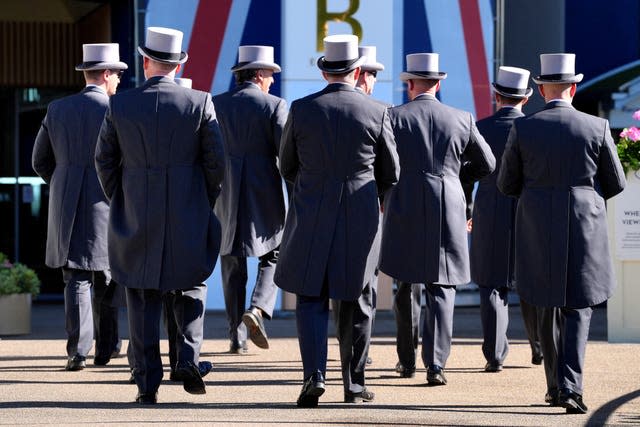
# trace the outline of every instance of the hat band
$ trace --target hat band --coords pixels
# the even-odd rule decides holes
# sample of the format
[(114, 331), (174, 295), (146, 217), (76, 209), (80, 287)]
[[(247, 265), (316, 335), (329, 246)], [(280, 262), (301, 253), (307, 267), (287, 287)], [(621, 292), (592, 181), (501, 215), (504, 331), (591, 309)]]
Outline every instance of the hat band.
[(524, 95), (528, 92), (528, 88), (521, 89), (517, 88), (512, 88), (501, 85), (497, 83), (494, 83), (495, 88), (503, 92), (515, 95)]
[(557, 74), (553, 74), (541, 75), (540, 74), (539, 79), (548, 80), (563, 80), (570, 79), (575, 77), (575, 73), (559, 73)]
[(337, 61), (328, 61), (323, 59), (323, 66), (330, 69), (344, 69), (349, 67), (353, 64), (357, 62), (360, 58), (354, 58), (356, 59)]
[(103, 64), (106, 62), (104, 61), (85, 61), (87, 62), (83, 62), (81, 65), (85, 67), (92, 67), (96, 65)]
[(154, 50), (147, 47), (144, 49), (148, 52), (147, 53), (161, 60), (170, 60), (174, 61), (182, 59), (181, 58), (181, 53), (175, 53), (163, 52)]
[(430, 72), (432, 71), (427, 72), (415, 71), (409, 71), (408, 69), (407, 73), (418, 75), (424, 77), (441, 77), (442, 73), (436, 72)]

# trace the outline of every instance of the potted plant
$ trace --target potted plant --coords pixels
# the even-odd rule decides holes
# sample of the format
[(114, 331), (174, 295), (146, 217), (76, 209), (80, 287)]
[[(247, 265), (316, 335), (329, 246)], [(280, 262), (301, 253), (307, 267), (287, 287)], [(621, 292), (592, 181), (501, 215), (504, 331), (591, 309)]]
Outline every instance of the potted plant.
[(27, 334), (31, 332), (31, 299), (39, 294), (40, 287), (40, 280), (34, 271), (23, 264), (17, 263), (11, 263), (4, 253), (0, 253), (0, 335), (14, 335)]
[[(624, 169), (625, 173), (640, 170), (640, 129), (634, 125), (623, 129), (619, 136), (620, 136), (617, 146), (618, 155)], [(632, 114), (633, 119), (640, 121), (640, 109)]]

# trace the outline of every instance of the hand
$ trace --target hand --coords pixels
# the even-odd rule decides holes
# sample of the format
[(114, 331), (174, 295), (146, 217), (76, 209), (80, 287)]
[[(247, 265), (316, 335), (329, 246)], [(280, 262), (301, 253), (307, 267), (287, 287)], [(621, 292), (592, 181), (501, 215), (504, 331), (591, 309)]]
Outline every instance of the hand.
[(469, 233), (471, 233), (472, 229), (472, 219), (468, 219), (466, 225), (466, 231)]

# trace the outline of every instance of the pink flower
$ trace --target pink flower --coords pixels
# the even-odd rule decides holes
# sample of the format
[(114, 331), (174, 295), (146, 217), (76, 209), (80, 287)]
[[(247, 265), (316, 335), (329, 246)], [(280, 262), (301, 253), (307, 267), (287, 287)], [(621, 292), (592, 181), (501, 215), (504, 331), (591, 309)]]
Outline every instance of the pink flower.
[(634, 120), (640, 120), (640, 110), (638, 110), (634, 112), (632, 116)]
[(640, 129), (638, 129), (638, 128), (633, 126), (629, 128), (627, 132), (627, 138), (628, 138), (635, 142), (640, 140)]
[(629, 133), (629, 130), (626, 128), (624, 128), (619, 135), (621, 139), (622, 138), (627, 138)]

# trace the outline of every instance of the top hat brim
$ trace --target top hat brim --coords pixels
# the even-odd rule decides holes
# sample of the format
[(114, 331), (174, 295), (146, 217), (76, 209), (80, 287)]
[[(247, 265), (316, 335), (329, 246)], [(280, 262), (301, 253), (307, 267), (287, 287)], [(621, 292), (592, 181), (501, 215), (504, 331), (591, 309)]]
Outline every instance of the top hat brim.
[(384, 65), (378, 62), (374, 62), (376, 63), (368, 64), (363, 64), (361, 67), (363, 71), (383, 71), (384, 69)]
[(251, 69), (267, 69), (271, 70), (275, 73), (281, 73), (281, 67), (277, 64), (272, 62), (256, 61), (252, 62), (247, 62), (239, 63), (232, 67), (231, 70), (233, 72), (242, 70)]
[(525, 93), (523, 94), (516, 94), (504, 91), (497, 87), (495, 82), (492, 84), (494, 92), (495, 92), (505, 97), (518, 99), (529, 98), (533, 93), (533, 89), (529, 87), (527, 88)]
[(114, 62), (91, 61), (87, 62), (84, 62), (76, 66), (75, 69), (77, 71), (81, 71), (104, 70), (111, 69), (124, 70), (128, 69), (128, 65), (126, 63), (118, 61)]
[(162, 52), (157, 52), (147, 48), (143, 46), (138, 46), (138, 51), (142, 56), (155, 61), (163, 63), (172, 64), (182, 64), (186, 62), (188, 58), (188, 54), (184, 51), (177, 54), (173, 54)]
[(357, 68), (362, 66), (366, 60), (366, 56), (361, 56), (355, 60), (337, 61), (326, 61), (324, 55), (317, 60), (317, 65), (319, 69), (329, 74), (340, 74), (349, 72)]
[(535, 83), (539, 85), (544, 84), (557, 84), (576, 83), (580, 83), (583, 79), (583, 74), (578, 74), (571, 77), (561, 78), (553, 78), (552, 76), (544, 75), (537, 76), (532, 78)]
[(448, 73), (444, 72), (416, 72), (418, 71), (410, 72), (409, 71), (400, 73), (400, 79), (403, 81), (414, 79), (422, 79), (439, 80), (446, 79)]

